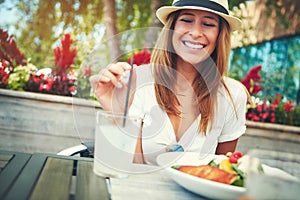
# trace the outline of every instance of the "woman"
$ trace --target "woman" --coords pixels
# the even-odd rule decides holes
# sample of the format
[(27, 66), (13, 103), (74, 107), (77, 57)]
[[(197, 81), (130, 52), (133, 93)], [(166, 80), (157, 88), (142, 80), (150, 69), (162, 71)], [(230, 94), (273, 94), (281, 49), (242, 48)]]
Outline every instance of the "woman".
[[(245, 118), (247, 94), (242, 84), (227, 77), (228, 61), (230, 50), (230, 32), (238, 29), (241, 25), (240, 20), (229, 15), (227, 0), (201, 0), (196, 1), (184, 0), (174, 0), (172, 6), (165, 6), (158, 9), (156, 14), (164, 26), (152, 54), (150, 65), (137, 68), (133, 81), (133, 93), (130, 102), (129, 114), (144, 116), (144, 126), (136, 148), (136, 162), (155, 164), (157, 155), (167, 151), (190, 151), (204, 153), (225, 154), (235, 150), (238, 139), (245, 131)], [(122, 110), (126, 88), (126, 84), (122, 84), (122, 75), (132, 67), (126, 63), (117, 63), (111, 65), (98, 76), (91, 79), (91, 84), (95, 90), (95, 94), (105, 110)]]

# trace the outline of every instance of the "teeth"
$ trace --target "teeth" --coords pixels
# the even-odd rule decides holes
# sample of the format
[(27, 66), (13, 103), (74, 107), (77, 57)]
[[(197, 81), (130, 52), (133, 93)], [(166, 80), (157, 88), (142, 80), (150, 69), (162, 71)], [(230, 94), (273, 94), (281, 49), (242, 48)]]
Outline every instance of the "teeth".
[(188, 42), (184, 42), (185, 45), (191, 48), (198, 49), (202, 49), (204, 46), (203, 45), (195, 44)]

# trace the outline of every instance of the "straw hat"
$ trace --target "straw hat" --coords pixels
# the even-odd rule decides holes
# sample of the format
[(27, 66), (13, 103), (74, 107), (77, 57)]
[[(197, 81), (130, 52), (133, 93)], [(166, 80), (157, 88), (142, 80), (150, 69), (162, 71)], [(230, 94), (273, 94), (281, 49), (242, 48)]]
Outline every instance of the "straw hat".
[(159, 8), (156, 12), (156, 14), (159, 20), (164, 24), (166, 23), (168, 15), (173, 12), (179, 10), (186, 9), (190, 9), (208, 11), (216, 14), (220, 16), (226, 20), (229, 24), (232, 32), (233, 31), (237, 30), (241, 27), (242, 23), (241, 20), (229, 14), (228, 5), (228, 0), (174, 0), (172, 6), (164, 6)]

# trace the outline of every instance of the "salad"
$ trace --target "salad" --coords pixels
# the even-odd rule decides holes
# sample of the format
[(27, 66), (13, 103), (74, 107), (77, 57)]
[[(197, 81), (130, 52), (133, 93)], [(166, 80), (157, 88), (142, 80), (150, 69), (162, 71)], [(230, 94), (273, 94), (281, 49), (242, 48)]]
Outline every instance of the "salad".
[[(220, 161), (212, 160), (206, 165), (195, 166), (189, 165), (182, 165), (172, 166), (172, 168), (191, 175), (210, 180), (226, 184), (243, 187), (245, 184), (246, 173), (249, 160), (249, 155), (244, 155), (238, 151), (233, 153), (229, 152), (227, 153), (225, 159)], [(262, 165), (259, 165), (257, 170), (263, 173)]]

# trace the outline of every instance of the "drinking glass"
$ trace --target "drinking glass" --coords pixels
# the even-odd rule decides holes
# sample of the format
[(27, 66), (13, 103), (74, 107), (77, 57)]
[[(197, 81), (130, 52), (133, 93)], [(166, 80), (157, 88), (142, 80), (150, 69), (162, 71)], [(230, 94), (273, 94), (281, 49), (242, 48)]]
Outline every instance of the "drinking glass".
[(292, 153), (257, 149), (253, 149), (248, 152), (249, 157), (249, 161), (247, 171), (246, 182), (247, 196), (251, 199), (270, 199), (274, 200), (278, 199), (282, 200), (289, 199), (299, 199), (300, 193), (300, 155)]
[(134, 163), (133, 162), (137, 140), (139, 135), (141, 131), (142, 123), (142, 118), (130, 116), (124, 116), (124, 114), (115, 114), (102, 111), (97, 111), (97, 120), (95, 134), (94, 166), (93, 170), (96, 175), (107, 177), (116, 177), (120, 178), (127, 177), (132, 171)]

